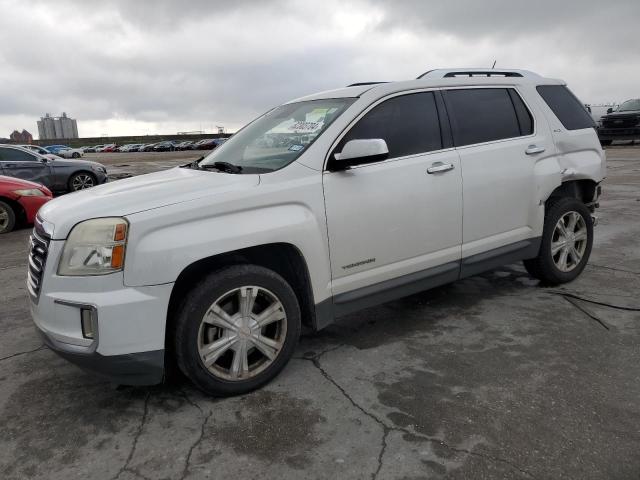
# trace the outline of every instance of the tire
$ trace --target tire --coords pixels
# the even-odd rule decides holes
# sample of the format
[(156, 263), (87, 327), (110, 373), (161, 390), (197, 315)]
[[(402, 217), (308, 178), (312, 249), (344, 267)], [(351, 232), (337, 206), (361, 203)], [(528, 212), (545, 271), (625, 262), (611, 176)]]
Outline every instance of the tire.
[(73, 152), (72, 154), (72, 158), (76, 159), (80, 157), (80, 154), (77, 152)]
[[(278, 274), (268, 269), (253, 265), (237, 265), (224, 268), (208, 275), (189, 292), (176, 312), (174, 342), (175, 356), (179, 368), (199, 389), (212, 396), (231, 396), (245, 393), (263, 386), (275, 377), (284, 367), (292, 356), (300, 335), (301, 317), (297, 297), (288, 283)], [(253, 298), (252, 306), (245, 306), (244, 311), (251, 314), (242, 316), (242, 298)], [(260, 320), (268, 322), (262, 327), (258, 326)], [(219, 345), (216, 349), (211, 349), (211, 345)]]
[(11, 232), (15, 228), (16, 218), (15, 213), (12, 207), (8, 204), (0, 200), (0, 234)]
[(97, 185), (97, 180), (95, 176), (88, 172), (82, 171), (74, 174), (69, 178), (68, 185), (68, 190), (71, 192), (79, 191), (88, 188), (90, 188)]
[[(582, 202), (574, 198), (564, 197), (548, 201), (547, 209), (541, 244), (538, 256), (532, 259), (524, 260), (524, 266), (531, 275), (546, 284), (553, 285), (569, 282), (578, 277), (587, 264), (593, 246), (593, 225), (590, 211)], [(563, 235), (563, 230), (568, 237)]]
[(601, 145), (604, 146), (610, 146), (612, 144), (612, 140), (600, 140)]

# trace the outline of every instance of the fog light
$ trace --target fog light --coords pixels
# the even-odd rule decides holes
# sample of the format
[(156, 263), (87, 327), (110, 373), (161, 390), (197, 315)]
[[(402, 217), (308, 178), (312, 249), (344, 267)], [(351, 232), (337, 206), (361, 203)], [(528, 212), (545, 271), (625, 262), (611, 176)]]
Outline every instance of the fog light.
[(91, 308), (81, 307), (81, 325), (83, 337), (89, 339), (93, 339), (94, 337), (93, 323), (92, 321), (93, 317), (93, 313)]

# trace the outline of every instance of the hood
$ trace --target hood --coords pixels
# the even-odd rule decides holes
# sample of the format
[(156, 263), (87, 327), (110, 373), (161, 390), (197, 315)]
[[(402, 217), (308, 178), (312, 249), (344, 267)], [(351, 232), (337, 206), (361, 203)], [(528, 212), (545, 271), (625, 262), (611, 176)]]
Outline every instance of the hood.
[(76, 159), (70, 160), (64, 159), (60, 157), (55, 157), (57, 158), (50, 159), (49, 164), (54, 167), (71, 167), (84, 166), (88, 168), (95, 167), (99, 167), (106, 168), (101, 163), (91, 161)]
[(608, 118), (623, 117), (632, 116), (636, 116), (640, 114), (640, 110), (631, 110), (627, 111), (617, 112), (617, 111), (604, 115), (604, 117)]
[(0, 175), (0, 186), (4, 187), (20, 189), (31, 189), (35, 188), (42, 189), (43, 185), (33, 182), (12, 177)]
[(260, 181), (259, 175), (238, 175), (176, 167), (163, 171), (116, 181), (56, 198), (40, 209), (39, 216), (54, 226), (53, 239), (64, 239), (75, 224), (86, 219), (111, 216), (124, 216), (173, 204), (186, 202), (204, 197), (214, 197), (228, 192), (257, 186)]

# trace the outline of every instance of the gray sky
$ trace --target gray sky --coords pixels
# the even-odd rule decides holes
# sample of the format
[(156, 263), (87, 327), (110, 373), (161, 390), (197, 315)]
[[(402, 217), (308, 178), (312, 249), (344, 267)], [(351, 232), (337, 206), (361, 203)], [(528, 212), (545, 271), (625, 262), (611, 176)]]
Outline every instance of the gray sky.
[(639, 0), (553, 0), (452, 0), (446, 1), (396, 0), (208, 1), (76, 0), (0, 0), (0, 138), (22, 127), (37, 135), (36, 120), (46, 112), (59, 115), (63, 110), (78, 120), (80, 136), (168, 133), (189, 130), (211, 130), (219, 124), (233, 131), (263, 111), (291, 98), (360, 81), (410, 79), (427, 70), (440, 67), (490, 66), (496, 58), (499, 67), (523, 68), (566, 80), (574, 92), (586, 103), (617, 101), (640, 96)]

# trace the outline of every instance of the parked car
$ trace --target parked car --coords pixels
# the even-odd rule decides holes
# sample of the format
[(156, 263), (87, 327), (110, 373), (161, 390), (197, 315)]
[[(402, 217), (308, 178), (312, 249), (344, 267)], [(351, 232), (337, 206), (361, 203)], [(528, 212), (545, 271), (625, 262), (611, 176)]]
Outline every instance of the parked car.
[(32, 145), (19, 145), (20, 147), (28, 149), (34, 151), (39, 154), (43, 156), (52, 160), (54, 160), (60, 158), (59, 156), (51, 153), (47, 150), (44, 148), (40, 146), (31, 144)]
[(117, 148), (116, 151), (120, 152), (124, 152), (137, 151), (137, 149), (142, 145), (138, 144), (127, 144)]
[(194, 141), (184, 141), (175, 145), (175, 149), (181, 151), (188, 150), (192, 150), (194, 145)]
[(153, 148), (153, 151), (172, 151), (176, 150), (176, 145), (180, 142), (170, 141), (165, 141), (157, 143)]
[(41, 183), (54, 192), (67, 192), (80, 190), (107, 182), (106, 168), (99, 163), (82, 160), (49, 159), (31, 150), (11, 145), (0, 145), (0, 175), (4, 175)]
[(84, 154), (85, 153), (95, 153), (99, 150), (97, 149), (103, 148), (104, 145), (95, 145), (97, 146), (93, 146), (83, 147)]
[(156, 144), (154, 143), (150, 143), (152, 144), (147, 144), (143, 146), (139, 149), (139, 151), (144, 152), (148, 152), (153, 151), (154, 148)]
[(72, 158), (76, 159), (82, 157), (84, 154), (83, 150), (79, 148), (58, 148), (57, 151), (56, 155), (57, 155), (63, 158)]
[(116, 151), (117, 145), (115, 144), (107, 144), (99, 151), (106, 153), (111, 153)]
[(607, 114), (601, 117), (598, 128), (598, 135), (602, 145), (610, 145), (615, 140), (640, 140), (640, 99), (632, 99), (624, 102), (615, 109), (611, 108), (607, 109)]
[(0, 175), (0, 234), (7, 233), (13, 230), (16, 225), (22, 223), (31, 224), (33, 223), (37, 212), (42, 205), (53, 198), (51, 191), (44, 186), (36, 183)]
[(218, 145), (217, 139), (204, 139), (199, 141), (196, 145), (198, 150), (211, 150), (217, 147)]
[(71, 148), (66, 145), (51, 145), (44, 147), (49, 153), (58, 155), (57, 154), (58, 152), (59, 151), (57, 150)]
[[(240, 394), (264, 385), (279, 373), (293, 354), (303, 324), (318, 331), (339, 316), (521, 260), (530, 274), (549, 285), (573, 281), (584, 269), (592, 250), (594, 218), (607, 165), (589, 113), (563, 82), (520, 70), (433, 70), (411, 81), (353, 86), (293, 100), (260, 117), (201, 160), (177, 168), (123, 180), (50, 202), (41, 209), (33, 233), (40, 249), (31, 249), (31, 259), (46, 263), (42, 271), (30, 269), (28, 286), (34, 322), (51, 348), (69, 360), (124, 384), (160, 383), (167, 357), (199, 388), (212, 395)], [(287, 137), (268, 146), (264, 138)]]

